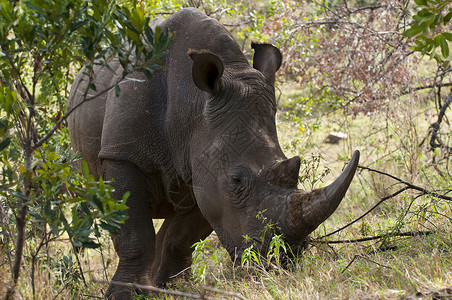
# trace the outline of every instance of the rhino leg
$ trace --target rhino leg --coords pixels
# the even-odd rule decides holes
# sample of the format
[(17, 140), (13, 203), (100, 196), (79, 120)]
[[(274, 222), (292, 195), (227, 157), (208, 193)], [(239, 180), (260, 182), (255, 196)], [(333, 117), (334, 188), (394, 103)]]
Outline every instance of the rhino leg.
[(157, 234), (156, 256), (153, 265), (153, 281), (157, 286), (162, 286), (169, 281), (169, 278), (190, 267), (192, 262), (192, 254), (193, 250), (192, 245), (196, 242), (207, 237), (212, 232), (212, 228), (196, 206), (192, 211), (187, 214), (166, 219)]
[[(130, 195), (127, 201), (129, 208), (128, 213), (129, 217), (121, 227), (119, 236), (113, 236), (113, 241), (115, 249), (119, 257), (119, 263), (115, 274), (111, 280), (114, 281), (128, 283), (132, 282), (147, 285), (151, 285), (151, 268), (154, 255), (155, 243), (155, 233), (152, 221), (152, 195), (149, 191), (149, 186), (150, 182), (149, 178), (134, 165), (126, 162), (107, 160), (102, 161), (103, 178), (107, 180), (115, 179), (111, 184), (115, 189), (114, 198), (122, 198), (123, 194), (130, 190)], [(105, 296), (109, 299), (131, 299), (131, 292), (130, 288), (113, 284), (111, 283)]]

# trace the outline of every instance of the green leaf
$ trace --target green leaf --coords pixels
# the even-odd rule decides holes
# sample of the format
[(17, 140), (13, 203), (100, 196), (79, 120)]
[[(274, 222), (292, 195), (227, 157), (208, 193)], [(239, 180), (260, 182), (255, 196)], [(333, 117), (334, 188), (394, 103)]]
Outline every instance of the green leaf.
[(94, 195), (89, 195), (88, 198), (90, 200), (90, 204), (94, 207), (99, 210), (103, 213), (104, 212), (104, 208), (102, 203), (100, 199)]
[(94, 90), (92, 91), (97, 91), (96, 85), (92, 82), (89, 84), (90, 89)]
[(82, 161), (82, 170), (86, 178), (89, 178), (90, 174), (88, 166), (86, 162), (87, 161)]
[(120, 95), (120, 88), (118, 84), (115, 84), (115, 93), (116, 97), (119, 97)]
[(441, 52), (444, 58), (447, 59), (449, 56), (449, 46), (447, 41), (442, 35), (441, 37)]
[(10, 91), (12, 90), (8, 87), (4, 87), (0, 86), (0, 107), (3, 108), (8, 115), (12, 113), (12, 108), (14, 103), (16, 103), (17, 99), (17, 92), (15, 91)]
[(105, 190), (105, 186), (102, 176), (100, 179), (99, 177), (98, 185), (101, 192), (104, 192)]
[(83, 247), (88, 248), (94, 249), (99, 247), (101, 246), (100, 244), (93, 241), (86, 241), (88, 242), (83, 241), (82, 244)]
[[(125, 204), (130, 195), (130, 192), (128, 191), (125, 193), (124, 194), (122, 198), (122, 199)], [(126, 207), (125, 209), (129, 208), (126, 206), (125, 206)]]
[(440, 46), (442, 38), (441, 34), (440, 34), (436, 36), (435, 35), (434, 42), (434, 46), (436, 47)]
[(91, 212), (87, 206), (83, 201), (81, 204), (80, 202), (80, 206), (83, 211), (83, 213), (84, 211), (86, 215), (91, 215)]
[(443, 35), (442, 36), (446, 39), (450, 41), (452, 41), (452, 33), (446, 32), (445, 32), (441, 34)]
[(446, 15), (443, 20), (443, 24), (446, 25), (451, 20), (452, 16), (452, 11), (447, 14)]
[(11, 23), (13, 22), (13, 15), (12, 17), (13, 10), (9, 1), (2, 1), (0, 7), (0, 13), (5, 19)]
[(150, 69), (144, 68), (143, 68), (142, 72), (143, 72), (148, 80), (152, 80), (152, 73), (148, 70)]
[(7, 147), (10, 143), (11, 141), (11, 137), (6, 137), (0, 144), (0, 151), (1, 151)]
[(146, 27), (145, 30), (145, 34), (148, 41), (151, 45), (155, 44), (154, 35), (154, 33), (151, 27)]
[(29, 212), (30, 215), (39, 222), (45, 222), (45, 220), (40, 214), (33, 212)]
[(423, 24), (430, 25), (434, 23), (436, 16), (437, 15), (432, 14), (422, 19), (420, 23)]
[(427, 1), (428, 0), (414, 0), (414, 2), (418, 5), (424, 6), (428, 6)]
[(416, 24), (414, 24), (411, 28), (408, 29), (404, 32), (404, 36), (408, 37), (412, 37), (417, 35), (424, 30), (423, 29), (423, 28)]
[(8, 128), (8, 120), (4, 119), (1, 119), (0, 117), (0, 135), (4, 135), (7, 132)]
[(113, 226), (102, 221), (99, 224), (100, 227), (106, 230), (110, 233), (117, 234), (119, 233), (119, 226)]
[(420, 20), (426, 17), (434, 15), (430, 10), (430, 9), (425, 8), (420, 11), (416, 12), (418, 13), (412, 17), (417, 21), (420, 22)]

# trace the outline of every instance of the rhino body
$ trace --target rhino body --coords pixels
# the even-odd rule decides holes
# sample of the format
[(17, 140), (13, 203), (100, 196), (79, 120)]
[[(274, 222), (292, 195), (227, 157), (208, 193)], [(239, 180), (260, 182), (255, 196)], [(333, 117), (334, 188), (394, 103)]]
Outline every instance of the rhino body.
[[(274, 85), (275, 74), (280, 66), (282, 57), (278, 49), (268, 44), (252, 44), (255, 51), (252, 68), (235, 40), (223, 26), (197, 9), (189, 8), (178, 12), (159, 24), (163, 28), (167, 28), (176, 35), (163, 62), (165, 68), (154, 72), (151, 82), (142, 73), (136, 72), (120, 83), (121, 94), (117, 98), (113, 90), (81, 105), (68, 119), (73, 148), (81, 153), (92, 174), (105, 180), (114, 179), (115, 197), (120, 198), (129, 190), (130, 196), (127, 202), (129, 219), (122, 225), (119, 236), (111, 236), (120, 262), (112, 280), (162, 286), (173, 276), (191, 265), (192, 245), (215, 230), (222, 244), (234, 260), (253, 240), (263, 252), (268, 246), (270, 235), (262, 236), (264, 229), (270, 222), (278, 224), (274, 233), (281, 233), (294, 250), (304, 243), (307, 236), (337, 208), (353, 177), (358, 161), (358, 151), (340, 176), (328, 187), (308, 192), (296, 189), (301, 158), (286, 159), (278, 142), (275, 120), (276, 108)], [(88, 90), (88, 78), (81, 71), (74, 82), (70, 96), (69, 108), (111, 86), (118, 79), (108, 68), (98, 66), (94, 68), (96, 91)], [(117, 299), (130, 298), (130, 289), (111, 284), (106, 296)], [(154, 230), (153, 218), (166, 219), (157, 234)], [(112, 61), (110, 66), (119, 75), (122, 71), (120, 65)]]

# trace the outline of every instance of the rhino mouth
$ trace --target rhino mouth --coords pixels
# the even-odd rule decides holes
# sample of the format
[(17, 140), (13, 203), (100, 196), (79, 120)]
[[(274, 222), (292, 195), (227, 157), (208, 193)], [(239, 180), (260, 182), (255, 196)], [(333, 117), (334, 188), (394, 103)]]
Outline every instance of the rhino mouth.
[[(288, 261), (296, 256), (300, 249), (304, 249), (307, 242), (305, 240), (301, 243), (293, 244), (283, 236), (285, 235), (280, 236), (281, 232), (275, 230), (271, 230), (258, 236), (254, 235), (249, 236), (247, 235), (243, 236), (240, 244), (233, 241), (225, 230), (218, 228), (220, 229), (214, 229), (221, 243), (228, 253), (235, 266), (242, 266), (242, 261), (251, 260), (255, 263), (257, 258), (258, 262), (263, 265), (267, 265), (276, 259), (275, 252), (279, 253), (278, 261), (282, 263)], [(280, 245), (278, 246), (271, 242), (277, 236), (281, 238)], [(275, 251), (275, 247), (279, 247), (279, 251)]]
[[(235, 266), (241, 266), (242, 258), (244, 254), (248, 251), (253, 251), (260, 256), (261, 249), (265, 249), (268, 245), (268, 242), (264, 243), (259, 239), (255, 237), (243, 237), (243, 241), (238, 245), (234, 242), (224, 230), (220, 229), (214, 229), (221, 243), (228, 253), (231, 259)], [(267, 245), (266, 247), (263, 245)]]
[[(234, 265), (237, 267), (244, 265), (247, 260), (251, 263), (256, 263), (266, 265), (268, 260), (271, 255), (269, 247), (271, 242), (271, 238), (265, 238), (263, 241), (262, 238), (252, 237), (243, 237), (243, 242), (238, 246), (234, 245), (231, 240), (224, 236), (220, 237), (219, 235), (220, 240), (224, 246), (230, 257)], [(281, 250), (279, 260), (285, 259), (289, 259), (288, 253), (282, 253), (285, 252)], [(226, 246), (225, 240), (230, 241)]]

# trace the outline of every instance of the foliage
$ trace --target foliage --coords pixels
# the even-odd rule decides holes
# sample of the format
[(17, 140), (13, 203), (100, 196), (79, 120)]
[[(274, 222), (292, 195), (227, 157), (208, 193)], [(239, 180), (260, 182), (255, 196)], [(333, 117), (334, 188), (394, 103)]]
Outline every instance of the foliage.
[(192, 255), (193, 259), (192, 274), (192, 279), (202, 284), (206, 284), (209, 279), (209, 270), (213, 265), (214, 267), (219, 263), (218, 254), (218, 250), (208, 244), (214, 240), (210, 238), (207, 238), (192, 245), (192, 248), (194, 248)]
[[(78, 156), (69, 148), (67, 130), (63, 126), (67, 117), (76, 107), (65, 113), (69, 87), (74, 70), (84, 66), (90, 79), (93, 65), (106, 65), (110, 57), (116, 56), (124, 70), (116, 83), (106, 91), (114, 88), (116, 95), (120, 93), (119, 83), (128, 74), (135, 71), (143, 72), (148, 78), (152, 78), (152, 72), (159, 67), (158, 63), (171, 39), (171, 34), (157, 28), (154, 32), (150, 26), (150, 17), (145, 15), (145, 9), (135, 2), (127, 6), (104, 0), (90, 1), (40, 0), (12, 1), (0, 0), (0, 147), (2, 151), (1, 193), (6, 213), (14, 215), (9, 221), (4, 247), (9, 256), (14, 252), (11, 266), (12, 282), (6, 298), (12, 298), (20, 272), (24, 246), (37, 245), (32, 252), (32, 275), (41, 249), (49, 247), (49, 242), (67, 235), (79, 265), (77, 251), (81, 248), (99, 248), (100, 228), (115, 233), (127, 217), (126, 207), (127, 194), (121, 199), (112, 199), (113, 189), (101, 178), (97, 181), (83, 165), (84, 178), (72, 170)], [(63, 257), (63, 264), (68, 268), (73, 259), (71, 255)], [(34, 282), (32, 277), (33, 297), (35, 297)], [(96, 86), (91, 83), (90, 87), (96, 91)], [(84, 280), (81, 268), (79, 274)], [(96, 95), (89, 100), (95, 101)]]
[[(433, 58), (439, 63), (444, 62), (444, 67), (448, 67), (450, 62), (449, 53), (449, 46), (448, 42), (452, 40), (452, 33), (445, 31), (452, 17), (452, 9), (450, 1), (432, 0), (415, 0), (416, 5), (421, 9), (413, 16), (414, 22), (403, 34), (408, 37), (415, 37), (416, 47), (414, 47), (414, 51), (420, 51), (423, 55), (426, 54)], [(441, 55), (435, 51), (439, 47), (441, 50)]]
[(276, 234), (279, 229), (278, 224), (268, 220), (265, 216), (265, 211), (261, 211), (256, 215), (256, 219), (260, 220), (264, 226), (261, 232), (259, 232), (259, 240), (257, 241), (248, 236), (244, 236), (244, 242), (250, 245), (243, 250), (240, 259), (241, 266), (251, 267), (252, 266), (256, 266), (263, 269), (273, 264), (277, 268), (281, 267), (281, 258), (285, 257), (289, 254), (293, 255), (292, 251), (289, 245), (286, 243), (282, 234)]
[[(293, 255), (291, 252), (290, 246), (286, 243), (282, 235), (273, 234), (265, 254), (263, 255), (254, 243), (245, 248), (241, 256), (240, 261), (241, 266), (249, 267), (256, 266), (263, 269), (272, 264), (277, 268), (282, 267), (282, 263), (281, 259), (289, 254)], [(247, 240), (246, 236), (244, 240)]]
[(406, 88), (406, 83), (412, 81), (411, 74), (404, 71), (411, 59), (405, 46), (407, 40), (400, 37), (405, 18), (400, 17), (405, 8), (400, 1), (385, 0), (376, 2), (365, 1), (355, 8), (350, 5), (356, 1), (311, 1), (307, 3), (296, 1), (283, 1), (272, 7), (255, 36), (260, 36), (259, 41), (270, 42), (278, 46), (284, 54), (284, 62), (279, 73), (282, 81), (297, 81), (303, 90), (302, 104), (309, 102), (319, 105), (323, 103), (330, 107), (328, 111), (343, 109), (358, 111), (370, 111), (379, 107), (385, 100), (396, 96), (398, 90)]

